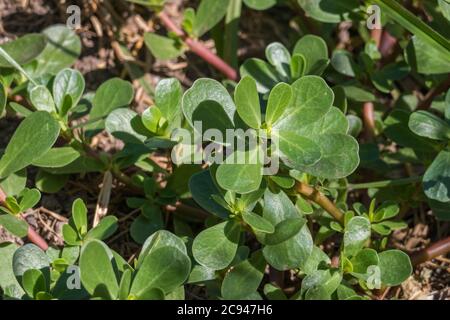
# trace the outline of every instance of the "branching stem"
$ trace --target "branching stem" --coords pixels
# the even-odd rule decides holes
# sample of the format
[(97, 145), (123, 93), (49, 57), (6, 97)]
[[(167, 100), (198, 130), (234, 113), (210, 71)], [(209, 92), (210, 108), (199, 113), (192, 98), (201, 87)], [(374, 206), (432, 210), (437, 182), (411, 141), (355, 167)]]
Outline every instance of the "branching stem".
[(160, 20), (168, 30), (174, 33), (182, 39), (190, 49), (193, 52), (225, 75), (228, 79), (236, 81), (238, 80), (238, 76), (237, 71), (228, 64), (200, 42), (187, 36), (171, 19), (163, 10), (158, 15)]
[(298, 193), (299, 193), (308, 199), (314, 202), (319, 205), (339, 222), (339, 223), (344, 224), (344, 215), (341, 211), (331, 200), (316, 189), (312, 187), (307, 184), (301, 182), (297, 182), (296, 189)]

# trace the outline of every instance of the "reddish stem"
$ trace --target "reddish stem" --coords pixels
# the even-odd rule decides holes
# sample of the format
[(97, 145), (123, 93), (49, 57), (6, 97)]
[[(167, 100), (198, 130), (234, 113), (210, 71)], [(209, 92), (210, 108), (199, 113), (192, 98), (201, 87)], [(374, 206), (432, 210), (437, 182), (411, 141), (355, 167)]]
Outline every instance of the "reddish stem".
[(43, 250), (46, 251), (48, 248), (49, 247), (46, 241), (30, 226), (28, 228), (28, 238), (31, 242), (35, 244)]
[[(46, 251), (49, 247), (46, 241), (29, 225), (28, 228), (28, 238), (31, 242), (35, 244), (43, 250)], [(6, 205), (5, 201), (7, 196), (4, 191), (0, 188), (0, 205)], [(23, 220), (26, 222), (24, 218)], [(21, 216), (23, 219), (22, 215)]]
[(424, 249), (416, 253), (411, 256), (411, 260), (413, 265), (418, 265), (425, 262), (433, 259), (439, 256), (444, 255), (445, 255), (450, 252), (450, 237), (448, 237), (444, 239), (439, 241)]
[(379, 50), (383, 58), (387, 57), (393, 53), (394, 52), (394, 48), (397, 43), (397, 39), (390, 34), (390, 33), (385, 30), (384, 30), (381, 37), (380, 42), (378, 45), (379, 46)]
[(200, 42), (189, 37), (178, 27), (164, 11), (161, 11), (158, 16), (167, 29), (183, 39), (192, 52), (193, 52), (221, 72), (228, 78), (231, 80), (238, 81), (238, 76), (237, 71), (229, 65), (223, 60), (205, 46)]
[(371, 102), (365, 102), (363, 106), (363, 119), (366, 130), (365, 132), (367, 140), (372, 141), (375, 135), (375, 123), (374, 104)]

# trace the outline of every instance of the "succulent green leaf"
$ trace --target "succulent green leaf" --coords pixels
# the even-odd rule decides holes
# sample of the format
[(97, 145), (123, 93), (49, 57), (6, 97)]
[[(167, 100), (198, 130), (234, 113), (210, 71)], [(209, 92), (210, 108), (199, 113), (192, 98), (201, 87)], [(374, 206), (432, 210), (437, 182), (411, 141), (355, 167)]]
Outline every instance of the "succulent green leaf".
[[(62, 69), (56, 76), (53, 83), (53, 96), (56, 107), (61, 115), (65, 116), (69, 109), (76, 106), (80, 100), (83, 94), (85, 87), (85, 82), (84, 78), (80, 72), (76, 70), (70, 69)], [(64, 106), (64, 102), (67, 95), (71, 97), (71, 103), (69, 107)]]
[(261, 125), (261, 112), (258, 95), (256, 83), (254, 79), (248, 76), (244, 76), (241, 80), (236, 87), (235, 92), (235, 98), (236, 108), (238, 113), (242, 120), (251, 127), (258, 130)]
[(251, 258), (240, 263), (233, 267), (231, 271), (226, 274), (222, 284), (221, 291), (223, 298), (228, 299), (241, 299), (248, 296), (257, 290), (263, 278), (266, 265), (264, 258), (260, 250), (253, 254)]
[[(262, 181), (262, 165), (259, 160), (259, 153), (261, 152), (258, 147), (257, 149), (248, 151), (249, 152), (236, 151), (227, 158), (224, 163), (219, 166), (216, 173), (216, 178), (219, 186), (227, 190), (233, 191), (240, 194), (247, 194), (258, 190)], [(233, 158), (235, 160), (229, 160)], [(237, 180), (236, 177), (240, 177)], [(230, 163), (226, 162), (230, 161)]]
[(48, 113), (44, 111), (38, 111), (24, 119), (19, 126), (10, 140), (3, 156), (0, 161), (0, 178), (4, 178), (13, 173), (18, 171), (32, 163), (36, 159), (48, 152), (58, 137), (60, 128), (58, 122)]
[(34, 207), (40, 200), (41, 196), (40, 191), (34, 188), (32, 189), (25, 188), (20, 194), (20, 202), (19, 200), (20, 211), (24, 212), (29, 209)]
[(319, 75), (323, 72), (323, 65), (328, 63), (328, 48), (324, 40), (320, 37), (313, 35), (306, 35), (299, 40), (296, 44), (293, 51), (293, 55), (300, 54), (305, 58), (306, 64), (305, 74), (310, 75), (316, 74)]
[(23, 275), (22, 280), (22, 284), (23, 288), (29, 297), (34, 298), (35, 298), (38, 293), (41, 292), (45, 292), (47, 291), (46, 280), (43, 273), (39, 270), (35, 269), (28, 269)]
[(155, 91), (155, 101), (156, 105), (160, 110), (162, 114), (169, 122), (173, 121), (175, 117), (182, 113), (181, 106), (181, 102), (183, 93), (182, 88), (180, 83), (177, 79), (173, 78), (165, 79), (158, 82)]
[(205, 267), (215, 270), (221, 270), (227, 267), (234, 259), (237, 249), (240, 236), (240, 228), (239, 224), (231, 220), (231, 221), (221, 223), (216, 225), (201, 232), (194, 240), (192, 248), (194, 258), (199, 263)]
[(34, 107), (39, 111), (46, 111), (50, 113), (55, 112), (56, 112), (56, 109), (54, 101), (50, 91), (44, 86), (40, 85), (33, 88), (30, 93), (30, 99)]
[(367, 242), (370, 238), (371, 232), (371, 226), (370, 222), (367, 218), (360, 216), (355, 216), (348, 222), (345, 228), (344, 239), (344, 251), (347, 256), (354, 256), (365, 246)]
[(81, 52), (81, 41), (74, 31), (64, 25), (55, 25), (47, 28), (42, 32), (47, 38), (47, 43), (44, 50), (39, 55), (36, 59), (37, 63), (37, 68), (34, 72), (35, 75), (56, 74), (61, 70), (72, 65), (78, 58)]
[(277, 2), (277, 0), (244, 0), (244, 3), (249, 7), (255, 10), (265, 10), (270, 8), (274, 6)]
[(225, 219), (229, 216), (229, 212), (216, 202), (212, 197), (212, 195), (216, 195), (220, 194), (220, 193), (212, 178), (209, 169), (201, 172), (192, 175), (189, 181), (189, 188), (191, 192), (193, 198), (202, 208), (211, 213), (223, 219)]
[(275, 231), (275, 227), (267, 220), (262, 217), (261, 216), (251, 212), (250, 212), (245, 211), (242, 215), (243, 219), (248, 225), (252, 227), (252, 229), (259, 232), (271, 234)]
[(119, 288), (115, 272), (114, 271), (112, 263), (113, 255), (109, 248), (102, 242), (98, 240), (91, 240), (82, 247), (79, 264), (80, 270), (81, 281), (86, 290), (92, 295), (102, 288), (113, 298), (117, 296)]
[[(201, 108), (201, 112), (197, 111), (197, 120), (210, 120), (212, 121), (216, 118), (224, 118), (224, 113), (228, 116), (224, 119), (218, 119), (214, 121), (227, 121), (225, 127), (229, 127), (229, 124), (233, 124), (236, 110), (236, 107), (231, 97), (225, 88), (220, 83), (215, 80), (209, 79), (199, 79), (194, 82), (193, 86), (184, 93), (182, 103), (183, 112), (190, 125), (194, 126), (195, 119), (194, 114), (202, 103), (208, 101), (214, 101), (221, 107), (222, 111), (217, 108), (213, 111), (210, 110), (211, 116), (205, 117), (204, 115), (202, 118), (200, 113), (208, 112), (207, 108)], [(204, 121), (203, 121), (203, 127), (210, 125)], [(220, 127), (209, 126), (212, 128), (216, 128), (220, 129)], [(203, 106), (209, 106), (212, 104), (207, 104)], [(218, 114), (220, 111), (220, 117)]]
[(80, 153), (72, 147), (62, 147), (58, 148), (53, 148), (49, 150), (44, 154), (40, 157), (36, 159), (31, 164), (38, 167), (47, 168), (56, 168), (63, 167), (71, 163), (80, 157)]
[(222, 20), (226, 13), (230, 0), (223, 0), (219, 2), (215, 0), (202, 0), (199, 5), (196, 14), (196, 16), (193, 27), (193, 32), (196, 37), (200, 37), (213, 28), (217, 24)]
[(189, 257), (184, 253), (174, 247), (166, 246), (157, 249), (148, 254), (144, 259), (135, 276), (133, 282), (130, 293), (139, 296), (149, 288), (160, 288), (165, 294), (169, 293), (184, 283), (188, 277), (191, 267), (191, 263)]
[[(31, 33), (23, 36), (15, 40), (4, 43), (0, 47), (14, 59), (19, 65), (23, 65), (31, 61), (39, 55), (43, 51), (47, 44), (46, 37), (42, 34)], [(0, 67), (11, 67), (7, 60), (0, 56)]]
[(379, 253), (379, 265), (381, 273), (381, 279), (382, 283), (388, 286), (396, 286), (400, 284), (406, 280), (412, 273), (412, 269), (411, 262), (407, 254), (399, 250), (390, 250)]
[[(134, 91), (132, 85), (127, 81), (122, 80), (118, 78), (112, 78), (101, 85), (96, 92), (92, 102), (92, 108), (89, 115), (91, 120), (97, 120), (107, 116), (114, 110), (123, 107), (127, 107), (131, 102), (134, 95)], [(97, 123), (93, 123), (86, 128), (93, 129), (101, 128), (103, 126)]]
[(435, 140), (441, 140), (445, 141), (450, 140), (450, 125), (446, 122), (437, 116), (426, 111), (418, 111), (411, 114), (409, 121), (409, 128), (417, 135)]
[(50, 260), (48, 256), (40, 248), (33, 244), (26, 244), (15, 251), (13, 258), (13, 267), (14, 273), (16, 277), (22, 277), (26, 271), (31, 269), (35, 269), (43, 271), (47, 275), (49, 268), (50, 264)]
[(27, 223), (17, 217), (10, 214), (4, 214), (0, 213), (0, 225), (17, 237), (25, 237), (28, 233), (28, 229), (29, 227)]
[(286, 109), (288, 107), (292, 97), (292, 90), (290, 86), (284, 83), (279, 83), (274, 87), (270, 93), (266, 113), (265, 117), (265, 121), (269, 127), (278, 120), (282, 116)]
[(103, 240), (108, 238), (114, 234), (118, 228), (118, 219), (114, 216), (107, 216), (102, 219), (96, 227), (90, 230), (89, 231), (86, 235), (86, 240), (94, 239)]
[(147, 47), (150, 51), (157, 59), (164, 60), (169, 60), (174, 59), (182, 55), (184, 51), (184, 48), (181, 42), (178, 40), (156, 34), (154, 33), (148, 32), (144, 34), (144, 40)]
[(442, 202), (450, 202), (450, 151), (444, 150), (440, 152), (431, 165), (427, 170), (423, 178), (423, 185), (424, 191), (428, 198)]
[(257, 83), (258, 93), (264, 94), (268, 92), (276, 85), (281, 81), (275, 68), (267, 62), (256, 58), (252, 58), (248, 59), (241, 65), (240, 70), (241, 77), (249, 76), (253, 78)]
[(359, 7), (359, 2), (356, 0), (343, 0), (339, 1), (329, 0), (298, 0), (300, 6), (304, 9), (306, 13), (314, 19), (322, 22), (329, 23), (338, 23), (342, 21), (346, 21), (350, 18), (349, 13), (354, 10)]
[(267, 59), (275, 68), (276, 70), (283, 79), (288, 80), (291, 76), (290, 72), (290, 68), (291, 56), (289, 52), (284, 45), (280, 44), (282, 43), (275, 42), (266, 47), (266, 51), (265, 51)]

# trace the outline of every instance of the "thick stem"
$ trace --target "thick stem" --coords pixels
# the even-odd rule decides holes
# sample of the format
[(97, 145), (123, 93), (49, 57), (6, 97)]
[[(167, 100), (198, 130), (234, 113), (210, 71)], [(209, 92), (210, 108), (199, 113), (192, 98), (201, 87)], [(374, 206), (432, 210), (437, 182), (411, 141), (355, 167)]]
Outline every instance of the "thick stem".
[(344, 216), (340, 209), (336, 207), (336, 205), (324, 195), (319, 191), (312, 187), (306, 184), (301, 182), (297, 182), (296, 188), (297, 192), (319, 205), (339, 222), (343, 225), (344, 223)]
[[(46, 251), (49, 247), (46, 241), (29, 225), (28, 228), (28, 234), (27, 236), (30, 241), (35, 244), (43, 250)], [(1, 205), (5, 205), (6, 198), (7, 196), (0, 186), (0, 203)], [(24, 218), (23, 220), (26, 222)]]
[(424, 249), (412, 255), (411, 258), (412, 264), (415, 266), (435, 258), (442, 255), (445, 255), (450, 252), (450, 237), (448, 237), (444, 239), (439, 241)]
[(223, 60), (201, 43), (200, 42), (189, 37), (176, 25), (164, 11), (161, 11), (158, 16), (167, 29), (183, 39), (192, 52), (196, 54), (207, 62), (221, 72), (228, 78), (231, 80), (238, 81), (238, 75), (236, 70), (230, 66)]
[(365, 102), (363, 106), (363, 119), (366, 130), (365, 132), (367, 140), (372, 141), (375, 136), (375, 127), (376, 129), (375, 123), (374, 104), (371, 102)]

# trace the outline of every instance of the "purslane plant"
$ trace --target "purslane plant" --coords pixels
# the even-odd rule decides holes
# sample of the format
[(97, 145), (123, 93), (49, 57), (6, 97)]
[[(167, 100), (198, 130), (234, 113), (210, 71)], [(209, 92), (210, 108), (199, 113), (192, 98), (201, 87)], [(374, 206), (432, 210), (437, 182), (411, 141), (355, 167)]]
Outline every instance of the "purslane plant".
[[(0, 188), (7, 194), (1, 200), (0, 225), (18, 237), (28, 236), (33, 243), (19, 248), (9, 243), (0, 245), (0, 287), (4, 298), (39, 299), (184, 299), (185, 284), (205, 286), (209, 298), (239, 299), (369, 299), (375, 291), (399, 285), (411, 275), (412, 267), (408, 254), (388, 247), (388, 235), (407, 225), (397, 219), (400, 207), (378, 192), (368, 194), (384, 199), (378, 204), (374, 198), (368, 208), (348, 200), (348, 191), (362, 186), (348, 183), (366, 150), (360, 149), (347, 107), (352, 92), (335, 81), (334, 70), (369, 86), (369, 79), (378, 91), (389, 92), (400, 77), (396, 67), (392, 76), (380, 85), (378, 72), (391, 74), (388, 69), (375, 70), (376, 51), (368, 45), (359, 62), (363, 65), (369, 61), (375, 67), (366, 74), (356, 72), (357, 66), (343, 51), (336, 51), (330, 60), (327, 44), (318, 36), (306, 35), (298, 41), (291, 53), (281, 43), (272, 43), (266, 50), (267, 61), (249, 58), (240, 68), (242, 78), (230, 92), (217, 80), (199, 79), (184, 92), (178, 80), (164, 79), (156, 87), (153, 105), (140, 114), (129, 108), (134, 96), (133, 87), (126, 81), (114, 77), (100, 85), (95, 93), (85, 93), (84, 77), (77, 71), (69, 68), (79, 52), (79, 39), (67, 28), (56, 26), (40, 35), (29, 35), (0, 47), (0, 111), (14, 111), (24, 117), (0, 158)], [(74, 201), (69, 222), (63, 226), (64, 247), (56, 249), (33, 237), (22, 213), (36, 205), (40, 198), (39, 190), (25, 188), (29, 166), (38, 168), (35, 186), (42, 192), (56, 192), (62, 188), (70, 175), (91, 172), (113, 175), (127, 195), (126, 204), (137, 212), (129, 231), (133, 240), (143, 245), (138, 255), (128, 262), (104, 242), (116, 232), (119, 222), (112, 212), (90, 228), (86, 206), (80, 198)], [(423, 111), (394, 110), (383, 122), (384, 135), (401, 145), (405, 140), (422, 160), (438, 154), (424, 176), (424, 193), (432, 200), (448, 205), (447, 157), (449, 104), (447, 95), (444, 105), (445, 120)], [(207, 10), (209, 1), (203, 1), (197, 12), (187, 11), (183, 26), (189, 37), (177, 35), (170, 43), (201, 36), (221, 19), (225, 13), (206, 19), (201, 18)], [(102, 129), (123, 142), (123, 149), (112, 155), (96, 151), (90, 145), (91, 138)], [(286, 292), (281, 284), (263, 283), (265, 272), (272, 274), (288, 272), (294, 280), (294, 291)], [(172, 160), (181, 155), (182, 160), (163, 168), (151, 158), (157, 152), (167, 155), (172, 151)], [(178, 139), (175, 129), (182, 129), (194, 136), (199, 133), (202, 138), (198, 146)], [(213, 150), (212, 156), (202, 163), (192, 163), (191, 155)], [(300, 1), (306, 12), (320, 17), (319, 6), (307, 7)], [(329, 240), (339, 247), (331, 256), (324, 248)], [(228, 132), (238, 133), (233, 143), (221, 141)], [(21, 95), (21, 104), (7, 101), (11, 95)], [(276, 159), (280, 160), (275, 171), (265, 171)], [(229, 153), (235, 142), (241, 142), (242, 149)], [(221, 156), (226, 159), (222, 164), (210, 160)], [(273, 162), (267, 162), (259, 154), (266, 155)], [(201, 228), (190, 228), (194, 220)], [(233, 162), (240, 155), (245, 162)], [(417, 135), (439, 141), (422, 140)], [(405, 22), (405, 28), (411, 25), (411, 18)], [(440, 42), (433, 36), (428, 41)], [(204, 135), (214, 129), (214, 135)]]

